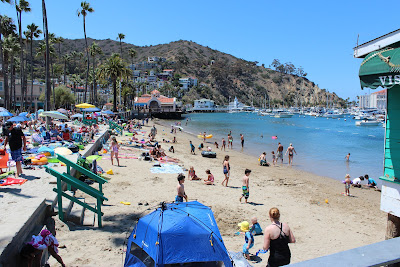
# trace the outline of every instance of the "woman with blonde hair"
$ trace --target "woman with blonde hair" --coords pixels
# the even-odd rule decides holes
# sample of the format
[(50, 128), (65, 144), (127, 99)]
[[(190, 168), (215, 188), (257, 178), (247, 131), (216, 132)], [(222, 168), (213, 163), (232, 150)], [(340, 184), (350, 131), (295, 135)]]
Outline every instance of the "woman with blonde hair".
[(289, 248), (288, 243), (295, 243), (295, 238), (291, 230), (287, 224), (279, 221), (280, 217), (280, 213), (278, 209), (274, 207), (270, 209), (269, 214), (272, 224), (266, 227), (264, 237), (264, 241), (263, 250), (270, 250), (270, 255), (268, 261), (268, 267), (273, 267), (286, 265), (290, 263), (291, 253)]

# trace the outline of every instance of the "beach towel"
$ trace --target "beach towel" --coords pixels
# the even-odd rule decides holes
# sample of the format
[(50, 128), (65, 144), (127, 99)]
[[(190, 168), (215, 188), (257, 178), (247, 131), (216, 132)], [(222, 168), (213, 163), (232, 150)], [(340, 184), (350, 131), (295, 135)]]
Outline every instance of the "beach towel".
[(182, 173), (184, 172), (182, 168), (180, 166), (173, 164), (161, 164), (161, 167), (154, 167), (149, 170), (153, 173), (164, 173), (177, 174)]
[(0, 186), (5, 186), (17, 184), (21, 185), (25, 183), (27, 180), (28, 179), (23, 179), (11, 178), (12, 177), (8, 178), (0, 179)]
[(57, 239), (53, 236), (49, 230), (45, 229), (41, 231), (40, 235), (37, 236), (33, 235), (31, 241), (27, 244), (31, 244), (34, 248), (41, 250), (43, 250), (51, 246), (56, 253), (58, 253), (58, 248), (59, 244)]

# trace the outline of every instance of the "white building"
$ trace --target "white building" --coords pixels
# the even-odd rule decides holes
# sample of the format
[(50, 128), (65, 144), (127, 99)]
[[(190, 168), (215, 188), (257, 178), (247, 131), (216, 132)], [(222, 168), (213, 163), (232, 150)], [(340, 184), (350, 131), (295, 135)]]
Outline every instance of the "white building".
[(195, 100), (194, 103), (193, 112), (214, 112), (216, 108), (214, 101), (209, 99), (201, 99), (199, 100)]
[(373, 108), (382, 109), (382, 110), (386, 109), (386, 96), (387, 94), (386, 89), (367, 95), (361, 95), (359, 98), (359, 107), (362, 109), (369, 108)]
[(229, 103), (229, 104), (228, 108), (229, 112), (240, 112), (244, 110), (242, 109), (246, 106), (244, 104), (238, 101), (237, 97), (235, 97), (234, 101)]
[(182, 86), (182, 89), (187, 90), (192, 87), (195, 86), (197, 86), (197, 79), (195, 78), (190, 77), (186, 78), (181, 78), (180, 77), (179, 82)]

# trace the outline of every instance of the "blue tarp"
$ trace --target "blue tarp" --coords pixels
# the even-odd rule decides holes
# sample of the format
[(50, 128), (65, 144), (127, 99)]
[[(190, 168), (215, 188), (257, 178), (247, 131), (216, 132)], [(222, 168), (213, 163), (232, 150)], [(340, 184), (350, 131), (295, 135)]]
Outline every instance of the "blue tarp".
[(166, 264), (189, 263), (194, 262), (224, 262), (225, 266), (232, 266), (232, 262), (226, 249), (212, 212), (210, 208), (196, 201), (190, 202), (164, 204), (164, 208), (159, 208), (139, 220), (129, 238), (124, 267), (139, 266), (163, 266)]

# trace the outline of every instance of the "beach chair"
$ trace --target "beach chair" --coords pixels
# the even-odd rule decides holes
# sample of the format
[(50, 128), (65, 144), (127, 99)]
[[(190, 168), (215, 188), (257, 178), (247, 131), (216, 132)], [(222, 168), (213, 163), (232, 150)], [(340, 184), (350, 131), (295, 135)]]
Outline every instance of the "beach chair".
[(0, 149), (0, 173), (3, 173), (3, 169), (5, 169), (9, 168), (8, 165), (9, 158), (9, 154), (7, 153), (5, 149)]

